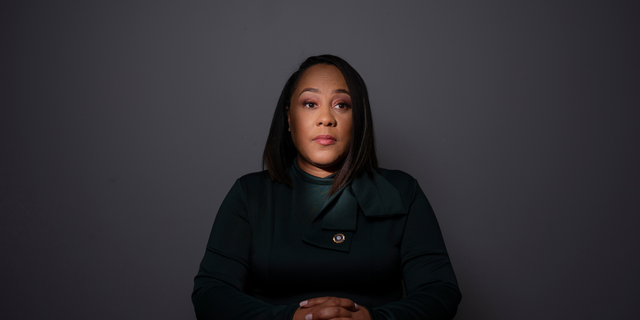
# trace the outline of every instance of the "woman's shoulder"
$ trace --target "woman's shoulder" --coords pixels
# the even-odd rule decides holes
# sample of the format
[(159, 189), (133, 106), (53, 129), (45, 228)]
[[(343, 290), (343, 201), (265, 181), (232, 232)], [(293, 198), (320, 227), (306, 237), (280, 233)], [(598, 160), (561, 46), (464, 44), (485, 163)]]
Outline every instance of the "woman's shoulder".
[(244, 189), (251, 186), (263, 186), (266, 184), (271, 184), (272, 181), (267, 170), (262, 170), (264, 171), (259, 171), (246, 174), (237, 179), (237, 183), (242, 185)]
[(415, 180), (410, 174), (401, 170), (393, 169), (378, 168), (378, 172), (382, 174), (383, 176), (387, 177), (392, 177), (400, 179)]
[(409, 174), (403, 171), (399, 170), (395, 170), (389, 169), (379, 168), (378, 172), (391, 184), (398, 190), (412, 190), (417, 183), (416, 179)]
[(264, 192), (272, 187), (273, 183), (269, 177), (268, 171), (264, 171), (254, 172), (243, 175), (241, 177), (237, 178), (230, 191), (229, 190), (229, 195), (234, 195), (237, 197), (244, 199), (251, 199), (264, 193)]
[(243, 182), (260, 182), (266, 180), (270, 180), (268, 171), (267, 170), (263, 170), (261, 171), (253, 172), (243, 175), (239, 178), (237, 179)]

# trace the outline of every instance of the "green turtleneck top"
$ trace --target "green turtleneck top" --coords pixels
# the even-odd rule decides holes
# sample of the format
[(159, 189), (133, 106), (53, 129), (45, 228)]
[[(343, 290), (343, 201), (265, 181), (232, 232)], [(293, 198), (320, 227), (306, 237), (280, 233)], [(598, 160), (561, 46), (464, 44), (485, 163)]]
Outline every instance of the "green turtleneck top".
[(198, 319), (292, 319), (300, 301), (325, 296), (348, 298), (368, 308), (373, 319), (453, 319), (461, 296), (433, 210), (414, 178), (401, 171), (383, 170), (357, 178), (332, 196), (327, 197), (333, 179), (314, 177), (301, 170), (295, 162), (287, 171), (293, 181), (293, 188), (271, 180), (266, 172), (248, 174), (237, 180), (219, 209), (195, 283), (192, 299)]

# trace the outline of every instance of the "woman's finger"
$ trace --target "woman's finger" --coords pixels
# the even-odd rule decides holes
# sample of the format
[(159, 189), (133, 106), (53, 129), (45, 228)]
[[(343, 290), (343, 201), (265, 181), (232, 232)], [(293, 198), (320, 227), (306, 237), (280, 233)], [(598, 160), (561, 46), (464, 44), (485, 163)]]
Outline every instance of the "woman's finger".
[(300, 305), (300, 307), (308, 308), (311, 307), (318, 305), (326, 301), (326, 300), (331, 297), (317, 297), (319, 298), (314, 298), (302, 301), (299, 305)]
[(327, 307), (322, 307), (306, 315), (305, 320), (322, 320), (340, 318), (352, 318), (352, 312), (344, 308), (337, 306), (325, 306)]
[(327, 306), (336, 306), (344, 308), (352, 312), (355, 312), (361, 309), (359, 307), (356, 303), (349, 299), (343, 298), (331, 297), (327, 297), (327, 299), (320, 305)]
[(349, 299), (344, 298), (330, 297), (318, 297), (320, 298), (315, 298), (303, 301), (300, 304), (301, 307), (308, 308), (321, 305), (326, 307), (331, 306), (336, 306), (341, 307), (353, 312), (360, 310), (360, 307), (356, 303)]

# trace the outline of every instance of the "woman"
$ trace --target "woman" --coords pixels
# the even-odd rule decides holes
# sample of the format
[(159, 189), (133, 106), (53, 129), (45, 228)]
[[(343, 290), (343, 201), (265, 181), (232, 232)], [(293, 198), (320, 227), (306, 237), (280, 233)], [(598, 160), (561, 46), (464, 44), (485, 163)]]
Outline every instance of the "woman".
[(366, 86), (359, 74), (345, 60), (329, 55), (309, 57), (288, 80), (279, 99), (262, 159), (267, 171), (249, 174), (237, 180), (219, 209), (195, 283), (192, 299), (199, 319), (452, 319), (461, 297), (435, 216), (416, 180), (401, 171), (378, 169), (374, 144), (373, 125)]

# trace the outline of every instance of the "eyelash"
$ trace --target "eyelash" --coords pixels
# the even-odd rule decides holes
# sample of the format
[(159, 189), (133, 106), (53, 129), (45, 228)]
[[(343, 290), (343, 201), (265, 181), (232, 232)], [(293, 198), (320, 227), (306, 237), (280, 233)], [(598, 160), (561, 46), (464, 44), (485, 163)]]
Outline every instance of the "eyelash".
[[(337, 109), (348, 109), (351, 107), (350, 104), (342, 102), (341, 103), (337, 103), (334, 107), (341, 106), (343, 107)], [(317, 103), (309, 101), (305, 101), (304, 103), (303, 101), (303, 106), (308, 107), (306, 108), (311, 108), (317, 105), (315, 104)], [(313, 105), (314, 106), (309, 106), (309, 105)]]

